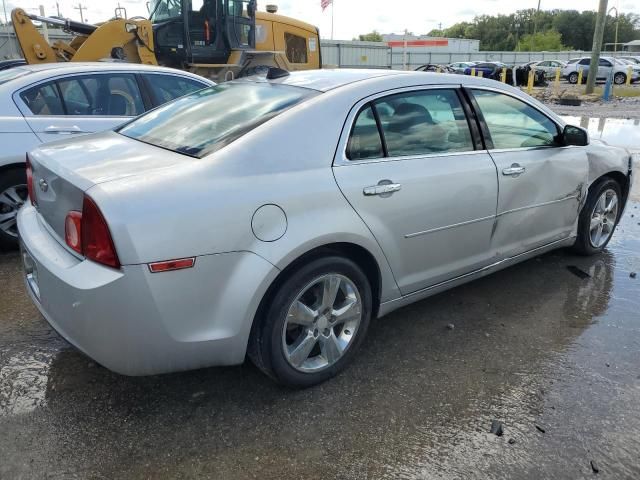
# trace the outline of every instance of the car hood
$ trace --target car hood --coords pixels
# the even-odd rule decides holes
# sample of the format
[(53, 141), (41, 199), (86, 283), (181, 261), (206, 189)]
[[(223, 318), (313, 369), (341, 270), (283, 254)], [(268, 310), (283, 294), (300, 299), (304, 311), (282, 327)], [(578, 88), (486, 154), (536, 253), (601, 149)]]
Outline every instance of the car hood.
[(132, 139), (112, 131), (109, 131), (45, 144), (30, 152), (30, 157), (49, 170), (71, 181), (79, 188), (86, 191), (94, 185), (171, 168), (179, 164), (199, 161), (194, 158), (173, 152)]

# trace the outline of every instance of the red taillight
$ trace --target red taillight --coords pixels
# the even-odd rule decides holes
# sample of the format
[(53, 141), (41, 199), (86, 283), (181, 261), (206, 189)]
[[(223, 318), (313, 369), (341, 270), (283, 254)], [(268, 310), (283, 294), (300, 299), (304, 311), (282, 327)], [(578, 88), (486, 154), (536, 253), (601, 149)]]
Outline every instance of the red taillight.
[(65, 218), (65, 240), (68, 246), (78, 253), (82, 254), (82, 213), (78, 211), (70, 211)]
[(116, 268), (120, 268), (120, 264), (108, 226), (102, 214), (96, 204), (89, 196), (84, 195), (83, 208), (81, 219), (81, 233), (82, 253), (88, 258), (96, 262)]
[(37, 203), (34, 192), (33, 183), (33, 173), (31, 163), (27, 154), (26, 161), (26, 171), (27, 183), (28, 195), (32, 205), (36, 205)]

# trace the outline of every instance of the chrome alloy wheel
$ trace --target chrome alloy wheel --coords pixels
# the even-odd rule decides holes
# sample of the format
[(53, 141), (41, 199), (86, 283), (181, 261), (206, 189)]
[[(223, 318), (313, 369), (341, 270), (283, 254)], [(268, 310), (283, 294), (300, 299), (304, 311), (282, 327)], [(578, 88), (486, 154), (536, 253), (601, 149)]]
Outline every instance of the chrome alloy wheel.
[(28, 194), (26, 185), (21, 184), (12, 186), (0, 193), (0, 230), (5, 233), (13, 237), (17, 237), (18, 235), (16, 218), (19, 208), (23, 205), (27, 198)]
[(595, 248), (600, 248), (608, 241), (613, 232), (618, 213), (619, 204), (617, 193), (612, 189), (606, 189), (600, 196), (594, 207), (591, 217), (590, 226), (590, 234), (589, 236), (591, 245)]
[(307, 372), (316, 372), (335, 364), (344, 354), (355, 338), (362, 318), (362, 303), (359, 291), (353, 282), (343, 275), (335, 274), (326, 274), (315, 279), (303, 288), (289, 307), (282, 332), (282, 345), (285, 357), (290, 365), (298, 371)]

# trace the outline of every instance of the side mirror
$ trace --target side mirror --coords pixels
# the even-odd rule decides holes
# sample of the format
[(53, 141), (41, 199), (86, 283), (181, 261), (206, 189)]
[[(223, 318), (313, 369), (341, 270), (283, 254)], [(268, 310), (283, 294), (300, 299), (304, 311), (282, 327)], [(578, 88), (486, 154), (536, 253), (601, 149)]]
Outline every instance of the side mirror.
[(565, 145), (570, 146), (570, 145), (577, 146), (585, 146), (589, 144), (589, 139), (588, 132), (583, 128), (571, 125), (565, 125), (563, 132), (563, 140)]

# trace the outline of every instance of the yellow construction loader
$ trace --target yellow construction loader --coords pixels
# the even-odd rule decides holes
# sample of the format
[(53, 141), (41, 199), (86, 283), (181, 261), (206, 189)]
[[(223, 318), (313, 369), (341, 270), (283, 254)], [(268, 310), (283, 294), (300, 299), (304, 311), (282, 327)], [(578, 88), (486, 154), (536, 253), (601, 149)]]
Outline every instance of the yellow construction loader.
[[(72, 61), (72, 62), (109, 60), (169, 66), (197, 73), (217, 81), (223, 81), (250, 74), (267, 67), (276, 67), (289, 71), (321, 68), (319, 32), (316, 27), (297, 20), (276, 14), (277, 7), (269, 5), (266, 12), (257, 11), (256, 0), (154, 0), (148, 3), (150, 18), (127, 18), (123, 9), (117, 9), (115, 18), (101, 24), (93, 25), (70, 20), (29, 14), (20, 8), (12, 11), (13, 25), (26, 62), (30, 64)], [(36, 27), (34, 21), (59, 27), (75, 36), (70, 42), (57, 41), (50, 45)]]

